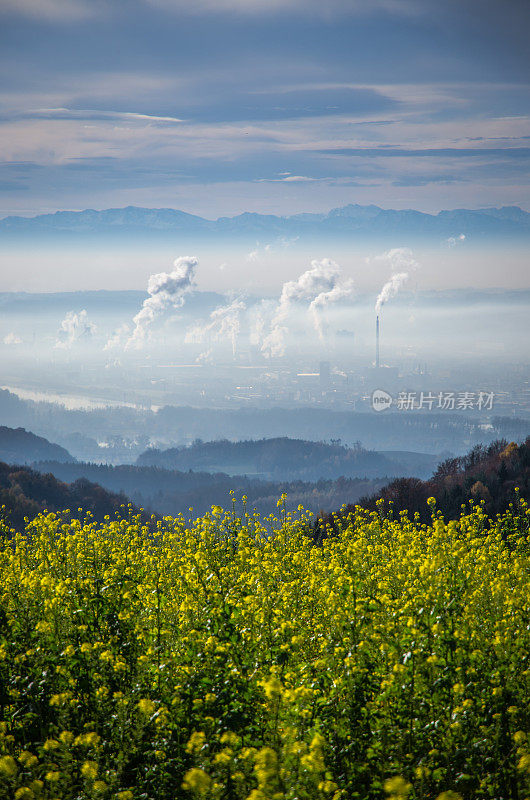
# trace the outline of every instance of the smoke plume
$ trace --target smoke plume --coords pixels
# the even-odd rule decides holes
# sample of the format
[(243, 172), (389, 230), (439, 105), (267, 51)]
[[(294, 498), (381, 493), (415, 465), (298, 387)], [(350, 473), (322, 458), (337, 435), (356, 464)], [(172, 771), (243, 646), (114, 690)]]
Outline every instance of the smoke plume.
[(309, 312), (312, 318), (314, 327), (321, 341), (324, 339), (324, 326), (322, 314), (323, 309), (337, 301), (352, 294), (353, 288), (353, 282), (350, 280), (342, 284), (335, 285), (330, 291), (320, 293), (311, 303), (309, 307)]
[(385, 283), (377, 298), (375, 308), (376, 314), (379, 314), (384, 304), (398, 293), (403, 284), (409, 279), (410, 273), (415, 270), (420, 266), (417, 261), (413, 258), (412, 251), (408, 248), (394, 248), (376, 257), (376, 260), (388, 263), (391, 269), (392, 273), (390, 280)]
[[(193, 327), (186, 333), (186, 342), (190, 342), (201, 343), (205, 341), (220, 341), (226, 339), (231, 343), (233, 356), (236, 352), (237, 338), (240, 332), (240, 315), (246, 308), (245, 303), (240, 299), (234, 299), (230, 304), (217, 308), (210, 314), (209, 321), (206, 325)], [(210, 348), (205, 353), (201, 353), (197, 360), (200, 362), (208, 358), (211, 352)]]
[(180, 256), (174, 262), (174, 269), (169, 273), (164, 272), (151, 275), (148, 281), (147, 289), (149, 297), (145, 300), (141, 309), (133, 320), (135, 327), (133, 332), (125, 347), (141, 347), (149, 335), (150, 328), (155, 321), (168, 310), (181, 308), (185, 301), (185, 294), (191, 290), (196, 268), (198, 264), (198, 258), (191, 256)]
[(56, 341), (55, 348), (60, 349), (70, 349), (74, 343), (91, 338), (97, 330), (96, 326), (88, 320), (87, 311), (84, 309), (79, 312), (69, 311), (61, 322)]
[(210, 348), (205, 351), (198, 356), (195, 360), (197, 364), (205, 365), (212, 363), (212, 349)]
[(249, 308), (250, 327), (249, 336), (251, 345), (261, 347), (265, 334), (266, 329), (276, 309), (276, 303), (268, 299), (262, 300), (257, 304)]
[(285, 338), (288, 332), (288, 322), (292, 312), (294, 303), (308, 302), (308, 311), (310, 315), (315, 329), (320, 338), (324, 337), (322, 312), (327, 306), (352, 293), (353, 285), (351, 280), (345, 281), (341, 280), (341, 269), (337, 263), (330, 259), (323, 259), (322, 261), (312, 260), (310, 269), (301, 274), (296, 281), (289, 281), (284, 284), (276, 310), (271, 322), (271, 330), (262, 342), (262, 352), (268, 357), (283, 356), (285, 351)]
[(10, 346), (22, 344), (22, 340), (19, 336), (12, 332), (3, 337), (3, 343)]
[(123, 346), (124, 343), (129, 339), (131, 332), (130, 326), (126, 323), (124, 323), (112, 333), (106, 344), (103, 349), (106, 351)]

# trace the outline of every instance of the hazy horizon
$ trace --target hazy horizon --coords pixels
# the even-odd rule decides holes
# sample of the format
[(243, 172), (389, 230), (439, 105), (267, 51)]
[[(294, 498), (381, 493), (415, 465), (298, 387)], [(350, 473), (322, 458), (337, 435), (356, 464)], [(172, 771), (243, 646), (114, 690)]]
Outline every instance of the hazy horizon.
[[(346, 410), (366, 408), (370, 389), (495, 392), (501, 413), (529, 415), (528, 360), (530, 205), (530, 104), (528, 30), (530, 7), (522, 1), (333, 0), (325, 6), (313, 0), (197, 0), (132, 0), (125, 5), (104, 0), (6, 0), (0, 4), (0, 68), (8, 78), (0, 92), (0, 350), (3, 385), (21, 391), (137, 405), (189, 404), (204, 407), (322, 407)], [(375, 315), (380, 314), (381, 362), (375, 354)], [(115, 293), (102, 302), (82, 293), (104, 289)], [(79, 208), (80, 217), (66, 213), (39, 220), (40, 215)]]
[(293, 209), (291, 216), (246, 214), (209, 221), (179, 211), (136, 208), (110, 209), (98, 213), (90, 210), (0, 221), (0, 253), (7, 267), (0, 276), (0, 291), (70, 291), (103, 288), (118, 290), (146, 288), (150, 275), (169, 271), (175, 258), (193, 253), (200, 261), (193, 280), (199, 290), (224, 292), (279, 293), (285, 279), (296, 280), (314, 260), (334, 259), (352, 283), (352, 293), (375, 291), (388, 276), (385, 253), (398, 249), (410, 251), (417, 263), (411, 282), (417, 291), (469, 287), (519, 289), (530, 287), (527, 252), (530, 235), (530, 215), (516, 208), (484, 209), (480, 212), (459, 209), (434, 216), (415, 211), (401, 211), (371, 206), (349, 205), (311, 216)]
[[(197, 288), (203, 291), (260, 293), (273, 296), (279, 294), (284, 280), (294, 280), (309, 267), (311, 261), (332, 258), (355, 283), (355, 292), (377, 292), (388, 275), (388, 271), (378, 257), (392, 248), (375, 242), (355, 245), (321, 243), (310, 245), (296, 243), (287, 248), (270, 241), (247, 243), (186, 243), (179, 247), (167, 242), (154, 243), (149, 241), (132, 244), (126, 242), (105, 244), (92, 241), (47, 246), (31, 241), (13, 248), (0, 245), (0, 250), (6, 268), (0, 275), (0, 291), (71, 291), (96, 289), (145, 290), (151, 274), (170, 271), (176, 257), (189, 254), (197, 255), (200, 264), (196, 277)], [(471, 242), (451, 248), (442, 242), (437, 246), (409, 247), (422, 267), (413, 275), (413, 284), (419, 290), (476, 288), (525, 289), (530, 287), (527, 249), (522, 245), (507, 247), (503, 244), (475, 245)], [(408, 237), (395, 236), (395, 247), (408, 247)]]

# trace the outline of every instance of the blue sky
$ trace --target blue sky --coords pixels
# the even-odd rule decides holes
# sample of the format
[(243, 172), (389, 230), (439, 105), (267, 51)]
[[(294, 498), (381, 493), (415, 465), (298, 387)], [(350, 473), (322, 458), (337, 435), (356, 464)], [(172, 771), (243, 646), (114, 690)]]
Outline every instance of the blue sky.
[(530, 133), (528, 32), (530, 4), (516, 0), (303, 0), (4, 0), (0, 0), (0, 215), (133, 205), (177, 207), (212, 218), (247, 210), (275, 213), (324, 210), (350, 202), (434, 211), (446, 208), (517, 204), (529, 209)]

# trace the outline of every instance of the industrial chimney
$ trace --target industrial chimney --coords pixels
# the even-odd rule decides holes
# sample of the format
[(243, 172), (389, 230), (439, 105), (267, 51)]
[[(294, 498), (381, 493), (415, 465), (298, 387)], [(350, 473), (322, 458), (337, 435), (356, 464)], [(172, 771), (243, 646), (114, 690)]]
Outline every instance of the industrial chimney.
[(376, 317), (376, 353), (375, 366), (378, 370), (380, 366), (380, 353), (379, 330), (379, 314)]

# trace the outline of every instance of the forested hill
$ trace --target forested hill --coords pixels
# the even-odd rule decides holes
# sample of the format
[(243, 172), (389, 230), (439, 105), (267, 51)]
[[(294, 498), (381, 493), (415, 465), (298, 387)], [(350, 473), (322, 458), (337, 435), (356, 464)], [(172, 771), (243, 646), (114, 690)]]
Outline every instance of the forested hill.
[(199, 440), (189, 447), (179, 447), (162, 450), (151, 449), (138, 456), (137, 466), (150, 466), (173, 470), (194, 470), (253, 476), (268, 480), (293, 480), (314, 481), (322, 479), (365, 477), (371, 478), (395, 475), (411, 475), (426, 477), (431, 474), (439, 460), (436, 456), (422, 453), (400, 452), (378, 452), (365, 449), (359, 444), (353, 447), (347, 447), (335, 440), (330, 443), (310, 441), (285, 437), (277, 437), (233, 442), (226, 440), (204, 442)]
[(12, 428), (0, 425), (0, 461), (19, 464), (29, 464), (35, 461), (52, 460), (60, 462), (74, 462), (75, 460), (66, 449), (22, 428)]
[[(85, 479), (80, 479), (69, 485), (57, 479), (51, 474), (42, 474), (25, 466), (13, 466), (0, 462), (0, 518), (10, 527), (20, 529), (24, 527), (24, 517), (31, 519), (42, 511), (62, 511), (69, 508), (76, 517), (80, 508), (85, 512), (91, 512), (95, 519), (101, 521), (107, 515), (113, 516), (117, 510), (123, 514), (123, 506), (129, 502), (125, 495), (107, 491), (100, 486)], [(140, 510), (134, 507), (135, 513)], [(148, 515), (143, 515), (146, 521)]]
[(295, 512), (299, 504), (314, 512), (331, 511), (347, 502), (356, 501), (362, 496), (380, 489), (387, 483), (389, 477), (376, 479), (364, 478), (343, 478), (305, 482), (299, 480), (283, 481), (267, 481), (251, 478), (245, 475), (169, 470), (156, 467), (143, 467), (127, 465), (116, 466), (84, 463), (67, 464), (54, 462), (35, 463), (34, 468), (44, 473), (51, 473), (60, 479), (69, 483), (84, 478), (100, 485), (111, 491), (120, 492), (131, 499), (133, 503), (148, 510), (165, 515), (189, 514), (190, 507), (194, 516), (208, 512), (213, 504), (227, 508), (231, 506), (231, 490), (239, 501), (244, 494), (248, 499), (248, 507), (257, 508), (262, 514), (277, 513), (277, 500), (283, 492), (287, 493), (287, 508)]
[(461, 513), (461, 506), (472, 500), (476, 502), (484, 501), (485, 511), (491, 516), (504, 512), (511, 503), (517, 502), (517, 488), (522, 499), (530, 500), (530, 436), (521, 444), (509, 443), (505, 440), (500, 440), (488, 446), (476, 446), (465, 456), (448, 459), (440, 464), (431, 479), (426, 481), (402, 477), (393, 481), (376, 494), (360, 500), (359, 504), (372, 510), (376, 508), (378, 499), (382, 499), (387, 508), (390, 502), (395, 513), (406, 510), (411, 514), (418, 512), (422, 521), (428, 522), (431, 514), (426, 499), (434, 497), (438, 508), (446, 519), (457, 519)]

